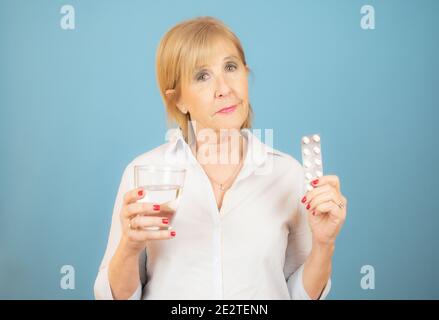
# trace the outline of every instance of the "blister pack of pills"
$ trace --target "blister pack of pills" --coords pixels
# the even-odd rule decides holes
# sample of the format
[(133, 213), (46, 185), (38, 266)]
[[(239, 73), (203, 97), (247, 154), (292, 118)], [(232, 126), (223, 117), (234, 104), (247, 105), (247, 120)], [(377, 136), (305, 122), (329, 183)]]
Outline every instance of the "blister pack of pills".
[(311, 181), (323, 176), (322, 155), (320, 134), (312, 134), (314, 135), (303, 136), (301, 142), (302, 164), (304, 168), (305, 172), (305, 187), (307, 191), (313, 190), (311, 189), (315, 188), (311, 185)]

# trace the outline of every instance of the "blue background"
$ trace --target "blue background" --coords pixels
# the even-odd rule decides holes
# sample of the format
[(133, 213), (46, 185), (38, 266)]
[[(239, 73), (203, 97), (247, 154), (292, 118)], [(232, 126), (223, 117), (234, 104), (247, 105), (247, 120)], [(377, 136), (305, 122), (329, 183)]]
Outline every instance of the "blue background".
[[(0, 131), (1, 146), (0, 171), (0, 299), (93, 299), (93, 285), (106, 244), (114, 200), (123, 170), (134, 157), (164, 142), (166, 127), (165, 111), (155, 81), (155, 51), (160, 39), (169, 28), (182, 20), (201, 15), (212, 15), (224, 21), (241, 39), (253, 74), (250, 87), (251, 101), (256, 114), (254, 128), (274, 128), (274, 146), (300, 160), (300, 136), (321, 132), (325, 174), (336, 174), (341, 178), (342, 192), (349, 200), (347, 220), (338, 240), (334, 260), (331, 299), (439, 299), (437, 229), (439, 224), (437, 190), (439, 154), (437, 140), (439, 56), (439, 1), (339, 1), (121, 1), (0, 1)], [(62, 30), (60, 8), (66, 4), (74, 5), (76, 14), (76, 30)], [(376, 30), (362, 30), (360, 8), (364, 4), (375, 6)], [(76, 289), (61, 290), (62, 265), (73, 265), (76, 272)], [(362, 265), (372, 265), (375, 269), (375, 290), (363, 290), (360, 285)]]

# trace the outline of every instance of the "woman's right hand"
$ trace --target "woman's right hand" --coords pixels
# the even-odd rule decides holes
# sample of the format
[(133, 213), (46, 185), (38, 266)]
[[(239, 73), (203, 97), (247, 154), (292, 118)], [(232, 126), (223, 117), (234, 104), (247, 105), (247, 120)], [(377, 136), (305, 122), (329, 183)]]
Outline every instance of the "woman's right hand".
[[(161, 208), (160, 205), (146, 202), (137, 202), (138, 200), (143, 198), (146, 192), (141, 188), (137, 188), (127, 192), (124, 196), (123, 203), (120, 214), (122, 230), (122, 241), (124, 249), (125, 249), (131, 252), (138, 253), (145, 248), (148, 241), (153, 240), (167, 240), (175, 237), (176, 233), (174, 230), (166, 230), (173, 216), (174, 212)], [(149, 227), (159, 227), (159, 230), (144, 230)]]

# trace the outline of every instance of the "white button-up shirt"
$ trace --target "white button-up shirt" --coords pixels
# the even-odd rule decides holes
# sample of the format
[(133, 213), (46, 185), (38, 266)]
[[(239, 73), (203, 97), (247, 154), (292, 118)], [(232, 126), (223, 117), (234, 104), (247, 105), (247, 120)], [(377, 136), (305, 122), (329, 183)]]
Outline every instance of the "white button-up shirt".
[[(300, 200), (306, 192), (303, 169), (299, 162), (291, 156), (276, 150), (263, 143), (248, 129), (240, 130), (247, 141), (247, 152), (243, 166), (230, 189), (225, 194), (219, 211), (210, 181), (183, 138), (181, 130), (176, 129), (168, 142), (135, 158), (124, 171), (113, 209), (112, 223), (107, 248), (95, 282), (94, 290), (96, 299), (113, 299), (108, 277), (108, 266), (121, 238), (120, 212), (124, 194), (134, 188), (134, 166), (148, 164), (177, 164), (186, 168), (186, 177), (178, 208), (171, 225), (178, 233), (174, 239), (151, 241), (146, 248), (146, 263), (141, 265), (138, 288), (130, 298), (140, 299), (310, 299), (303, 285), (303, 268), (312, 246), (311, 232), (307, 220), (307, 212)], [(325, 298), (330, 290), (330, 279), (320, 298)]]

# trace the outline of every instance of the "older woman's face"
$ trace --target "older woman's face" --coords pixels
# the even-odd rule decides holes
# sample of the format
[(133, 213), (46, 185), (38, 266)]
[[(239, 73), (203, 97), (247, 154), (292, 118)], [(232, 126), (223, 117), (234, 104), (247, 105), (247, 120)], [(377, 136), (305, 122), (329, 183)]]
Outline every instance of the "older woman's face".
[(249, 112), (248, 93), (248, 69), (241, 60), (235, 47), (229, 43), (224, 41), (217, 44), (213, 55), (206, 65), (194, 71), (188, 83), (183, 84), (180, 99), (177, 104), (180, 110), (187, 111), (191, 114), (191, 120), (196, 121), (197, 130), (204, 128), (210, 128), (214, 130), (227, 129), (240, 129), (247, 117)]

